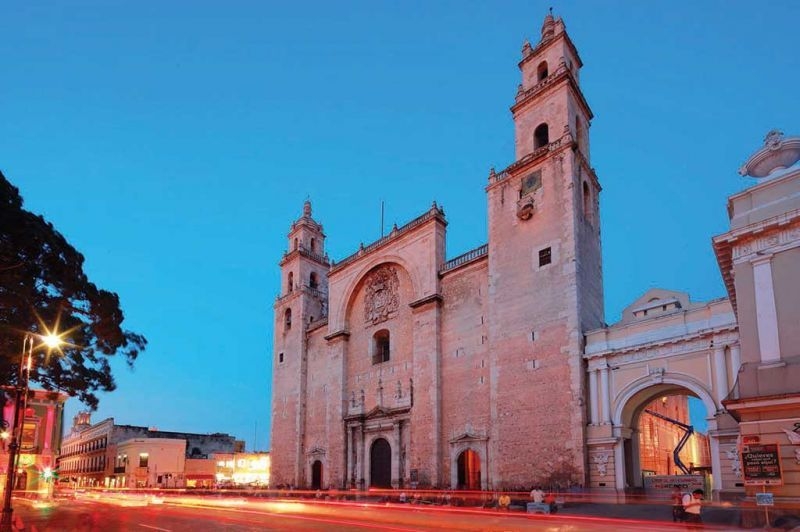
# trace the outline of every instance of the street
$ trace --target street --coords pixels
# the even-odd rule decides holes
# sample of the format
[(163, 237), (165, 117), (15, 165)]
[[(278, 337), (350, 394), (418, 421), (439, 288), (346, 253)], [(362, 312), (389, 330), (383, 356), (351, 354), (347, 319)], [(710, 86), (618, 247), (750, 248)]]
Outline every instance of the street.
[(268, 500), (209, 497), (171, 497), (147, 500), (144, 496), (100, 495), (90, 498), (60, 501), (51, 506), (38, 507), (20, 500), (15, 501), (15, 513), (24, 523), (26, 532), (59, 532), (68, 531), (95, 532), (132, 531), (193, 532), (223, 530), (233, 532), (258, 531), (313, 531), (320, 530), (353, 531), (376, 530), (404, 532), (419, 531), (573, 531), (594, 530), (601, 531), (624, 530), (683, 530), (672, 523), (573, 515), (532, 515), (520, 512), (502, 513), (495, 510), (351, 502), (305, 501), (272, 499)]

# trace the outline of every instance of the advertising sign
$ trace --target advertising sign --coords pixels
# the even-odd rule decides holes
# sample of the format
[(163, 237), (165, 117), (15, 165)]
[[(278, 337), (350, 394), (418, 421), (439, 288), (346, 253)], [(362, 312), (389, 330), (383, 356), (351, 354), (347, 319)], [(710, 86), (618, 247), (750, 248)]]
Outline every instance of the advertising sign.
[(666, 492), (672, 490), (676, 485), (684, 492), (690, 492), (696, 489), (705, 489), (705, 478), (700, 475), (649, 475), (643, 477), (644, 486), (647, 491), (662, 491)]
[(742, 466), (745, 486), (751, 486), (782, 485), (782, 479), (780, 463), (779, 448), (778, 444), (758, 444), (744, 445), (742, 451)]
[(757, 506), (774, 506), (774, 499), (773, 494), (768, 492), (762, 493), (755, 493), (756, 498), (756, 502)]

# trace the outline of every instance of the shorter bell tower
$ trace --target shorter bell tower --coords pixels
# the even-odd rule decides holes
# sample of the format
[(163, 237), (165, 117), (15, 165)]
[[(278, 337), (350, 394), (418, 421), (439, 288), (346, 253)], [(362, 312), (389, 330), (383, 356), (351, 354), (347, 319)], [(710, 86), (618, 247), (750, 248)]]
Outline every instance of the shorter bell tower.
[(307, 382), (307, 339), (306, 330), (309, 325), (327, 317), (328, 307), (328, 272), (330, 264), (324, 249), (325, 236), (322, 225), (313, 219), (311, 201), (305, 200), (302, 216), (293, 223), (288, 234), (288, 250), (280, 261), (281, 281), (281, 291), (274, 305), (273, 376), (272, 434), (271, 440), (273, 483), (300, 485), (304, 482), (302, 466)]

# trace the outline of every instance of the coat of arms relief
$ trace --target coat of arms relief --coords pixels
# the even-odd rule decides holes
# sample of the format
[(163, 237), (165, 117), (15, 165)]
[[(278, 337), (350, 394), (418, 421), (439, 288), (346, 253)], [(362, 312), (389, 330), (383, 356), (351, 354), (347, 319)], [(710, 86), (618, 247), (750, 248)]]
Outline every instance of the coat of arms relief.
[(388, 320), (391, 314), (397, 311), (399, 304), (399, 299), (398, 295), (399, 287), (399, 281), (396, 268), (389, 266), (383, 266), (371, 273), (366, 282), (364, 306), (365, 321), (370, 323), (375, 324)]

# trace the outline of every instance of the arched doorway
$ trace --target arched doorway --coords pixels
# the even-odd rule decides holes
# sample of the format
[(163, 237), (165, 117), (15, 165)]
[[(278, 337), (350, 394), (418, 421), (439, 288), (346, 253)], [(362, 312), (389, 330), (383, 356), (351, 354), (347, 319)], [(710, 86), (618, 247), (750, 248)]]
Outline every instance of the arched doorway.
[(323, 463), (319, 460), (315, 460), (312, 465), (311, 478), (311, 488), (317, 490), (322, 488), (323, 478)]
[(459, 489), (476, 490), (481, 489), (481, 482), (480, 459), (479, 454), (470, 449), (468, 449), (459, 454), (457, 461), (457, 480)]
[(378, 438), (372, 443), (370, 453), (370, 487), (387, 488), (391, 488), (391, 447), (387, 440), (383, 438)]
[[(622, 470), (617, 469), (617, 483), (631, 488), (647, 488), (646, 477), (671, 476), (692, 473), (707, 477), (711, 474), (712, 463), (709, 438), (706, 421), (714, 417), (714, 402), (706, 391), (692, 383), (670, 382), (665, 381), (654, 384), (640, 383), (627, 394), (616, 417), (623, 436), (622, 444)], [(675, 449), (681, 449), (676, 460)]]

